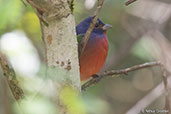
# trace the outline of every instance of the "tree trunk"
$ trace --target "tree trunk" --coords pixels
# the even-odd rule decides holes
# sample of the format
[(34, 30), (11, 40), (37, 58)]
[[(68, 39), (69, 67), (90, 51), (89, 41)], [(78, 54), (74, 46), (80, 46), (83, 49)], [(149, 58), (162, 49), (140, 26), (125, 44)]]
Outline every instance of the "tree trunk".
[[(57, 93), (56, 97), (59, 104), (61, 105), (61, 102), (59, 96), (60, 96), (60, 92), (63, 88), (67, 86), (67, 87), (70, 86), (74, 88), (78, 91), (80, 91), (80, 81), (79, 70), (78, 55), (77, 42), (75, 28), (75, 22), (74, 17), (72, 13), (72, 6), (73, 0), (27, 0), (31, 5), (31, 6), (35, 8), (37, 12), (37, 14), (40, 20), (42, 32), (42, 38), (43, 38), (46, 50), (46, 60), (48, 67), (47, 77), (52, 78), (56, 82), (55, 87)], [(61, 107), (60, 112), (66, 113), (68, 111)]]
[(48, 23), (48, 27), (41, 22), (42, 28), (42, 33), (44, 36), (44, 41), (46, 49), (46, 61), (48, 66), (53, 68), (55, 67), (63, 69), (68, 73), (67, 77), (61, 76), (59, 77), (65, 79), (66, 77), (67, 84), (70, 83), (73, 86), (79, 89), (80, 87), (79, 69), (78, 58), (77, 43), (75, 31), (75, 23), (74, 18), (72, 14), (70, 14), (70, 15), (61, 19), (55, 19), (55, 20)]

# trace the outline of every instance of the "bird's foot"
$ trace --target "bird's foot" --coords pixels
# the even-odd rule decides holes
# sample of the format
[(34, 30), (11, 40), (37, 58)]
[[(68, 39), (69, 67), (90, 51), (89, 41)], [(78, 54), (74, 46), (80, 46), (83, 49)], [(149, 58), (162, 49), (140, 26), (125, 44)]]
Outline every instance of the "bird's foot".
[(101, 80), (101, 76), (100, 76), (96, 74), (95, 74), (93, 75), (92, 76), (94, 80), (96, 84), (98, 82)]

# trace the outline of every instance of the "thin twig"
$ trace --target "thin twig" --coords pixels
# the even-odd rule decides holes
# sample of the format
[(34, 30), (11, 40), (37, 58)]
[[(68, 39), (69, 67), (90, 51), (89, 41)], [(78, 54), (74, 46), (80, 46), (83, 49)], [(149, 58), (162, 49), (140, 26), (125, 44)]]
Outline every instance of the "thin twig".
[(39, 11), (40, 14), (44, 14), (42, 13), (47, 12), (45, 8), (41, 8), (31, 0), (26, 0), (32, 7)]
[(79, 49), (79, 58), (81, 56), (86, 46), (92, 31), (93, 31), (94, 27), (97, 22), (97, 17), (99, 14), (104, 2), (104, 0), (98, 0), (98, 4), (96, 10), (92, 19), (92, 21), (83, 39), (81, 42)]
[(125, 75), (129, 73), (130, 72), (145, 68), (150, 67), (157, 66), (161, 65), (161, 62), (159, 61), (155, 61), (157, 62), (148, 62), (143, 64), (137, 65), (124, 69), (119, 70), (115, 70), (107, 71), (100, 75), (99, 76), (98, 78), (93, 78), (88, 81), (82, 85), (82, 90), (84, 90), (88, 87), (94, 84), (95, 84), (101, 80), (102, 78), (116, 75), (125, 74)]
[(31, 0), (26, 0), (32, 7), (36, 9), (36, 13), (40, 20), (41, 21), (47, 26), (49, 25), (47, 21), (44, 19), (42, 15), (46, 12), (48, 11), (44, 8), (41, 8)]
[(162, 72), (162, 76), (165, 90), (165, 109), (169, 111), (170, 113), (170, 106), (169, 97), (169, 93), (168, 80), (166, 69), (165, 70), (164, 66), (161, 66)]
[(24, 97), (24, 93), (22, 89), (18, 86), (18, 82), (16, 78), (16, 75), (14, 70), (8, 63), (8, 61), (4, 55), (0, 52), (0, 64), (2, 68), (4, 76), (5, 76), (9, 86), (12, 92), (12, 95), (13, 93), (15, 99), (18, 100), (19, 100)]
[(23, 6), (27, 7), (27, 4), (23, 1), (25, 0), (21, 0), (21, 2), (25, 5)]
[(131, 4), (136, 1), (138, 0), (129, 0), (124, 4), (127, 6)]

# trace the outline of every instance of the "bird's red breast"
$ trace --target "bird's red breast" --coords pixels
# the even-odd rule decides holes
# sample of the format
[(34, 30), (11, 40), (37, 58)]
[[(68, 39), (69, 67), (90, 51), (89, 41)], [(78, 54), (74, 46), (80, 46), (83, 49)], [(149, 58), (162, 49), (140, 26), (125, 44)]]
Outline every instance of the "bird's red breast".
[(107, 56), (108, 50), (108, 42), (107, 37), (105, 32), (103, 35), (103, 37), (96, 37), (90, 38), (86, 46), (84, 51), (81, 56), (79, 60), (80, 68), (80, 75), (81, 81), (85, 80), (89, 78), (94, 74), (97, 74), (103, 66), (105, 62)]

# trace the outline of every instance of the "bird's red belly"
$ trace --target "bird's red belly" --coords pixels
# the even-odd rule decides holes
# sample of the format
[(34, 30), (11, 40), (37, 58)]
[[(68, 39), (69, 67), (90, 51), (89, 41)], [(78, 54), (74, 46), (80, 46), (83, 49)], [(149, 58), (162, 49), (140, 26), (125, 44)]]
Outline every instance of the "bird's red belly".
[(80, 66), (80, 75), (81, 81), (85, 80), (89, 78), (94, 74), (98, 73), (103, 66), (105, 62), (107, 56), (108, 50), (108, 43), (107, 39), (104, 39), (104, 40), (97, 42), (98, 43), (93, 45), (93, 46), (88, 44), (85, 49), (81, 57), (80, 58), (79, 62)]

